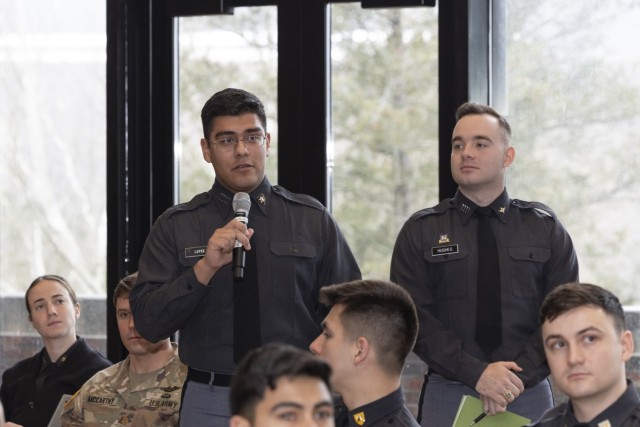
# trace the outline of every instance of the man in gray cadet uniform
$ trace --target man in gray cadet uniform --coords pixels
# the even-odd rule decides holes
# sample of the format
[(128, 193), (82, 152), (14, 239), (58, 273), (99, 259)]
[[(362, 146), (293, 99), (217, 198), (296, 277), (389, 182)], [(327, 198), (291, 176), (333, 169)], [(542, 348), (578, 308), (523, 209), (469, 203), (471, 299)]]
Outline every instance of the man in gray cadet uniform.
[(458, 190), (454, 197), (443, 201), (435, 207), (418, 211), (407, 220), (397, 238), (391, 261), (391, 280), (406, 288), (416, 303), (420, 326), (414, 351), (429, 367), (421, 399), (421, 425), (426, 426), (452, 426), (462, 395), (480, 396), (485, 411), (491, 415), (509, 410), (534, 420), (553, 404), (550, 386), (546, 379), (549, 373), (540, 337), (538, 310), (544, 297), (557, 285), (578, 279), (578, 263), (571, 239), (550, 208), (540, 203), (511, 199), (505, 188), (506, 169), (514, 162), (515, 150), (510, 144), (511, 128), (507, 121), (491, 107), (468, 102), (459, 107), (456, 113), (457, 122), (452, 135), (451, 168)]
[[(204, 160), (213, 165), (216, 179), (210, 191), (197, 195), (191, 201), (169, 208), (154, 224), (139, 260), (139, 279), (131, 294), (131, 305), (136, 325), (142, 336), (152, 341), (163, 339), (179, 330), (180, 358), (189, 368), (181, 413), (181, 425), (227, 426), (230, 413), (228, 393), (231, 379), (242, 356), (249, 350), (265, 343), (282, 342), (304, 349), (320, 331), (320, 323), (327, 311), (316, 300), (322, 286), (360, 278), (361, 274), (351, 250), (334, 220), (322, 204), (310, 196), (292, 193), (279, 186), (273, 186), (265, 176), (265, 166), (271, 143), (264, 107), (255, 95), (240, 89), (226, 89), (216, 93), (205, 103), (201, 113), (204, 136), (200, 142)], [(243, 280), (234, 282), (231, 261), (236, 242), (246, 250), (246, 265)], [(248, 211), (248, 225), (234, 218), (233, 200), (247, 195), (250, 205)]]

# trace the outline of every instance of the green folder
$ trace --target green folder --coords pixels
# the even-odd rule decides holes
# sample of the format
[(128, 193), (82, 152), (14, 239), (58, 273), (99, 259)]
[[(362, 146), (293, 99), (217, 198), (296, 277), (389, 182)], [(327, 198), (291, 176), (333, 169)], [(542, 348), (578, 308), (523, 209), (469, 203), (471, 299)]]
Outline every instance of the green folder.
[[(476, 417), (483, 413), (483, 409), (481, 400), (469, 395), (463, 395), (452, 427), (469, 427)], [(483, 427), (521, 427), (529, 424), (531, 420), (509, 411), (492, 416), (487, 415), (474, 426)]]

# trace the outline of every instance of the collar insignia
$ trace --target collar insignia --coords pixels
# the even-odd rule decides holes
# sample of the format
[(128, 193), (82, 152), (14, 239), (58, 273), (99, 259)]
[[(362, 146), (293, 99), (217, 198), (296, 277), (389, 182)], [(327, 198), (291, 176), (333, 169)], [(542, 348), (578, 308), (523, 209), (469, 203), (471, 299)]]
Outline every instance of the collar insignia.
[(438, 243), (439, 244), (449, 243), (450, 241), (447, 234), (441, 234)]
[(224, 193), (220, 192), (218, 195), (218, 200), (224, 204), (227, 205), (232, 199), (232, 197)]
[(504, 214), (506, 210), (506, 208), (505, 207), (501, 207), (498, 209), (499, 213), (500, 213)]
[(469, 213), (471, 211), (471, 207), (466, 204), (462, 203), (460, 206), (460, 210), (465, 214)]
[(604, 420), (606, 421), (599, 422), (597, 425), (597, 427), (612, 427), (612, 426), (609, 420)]
[(258, 202), (262, 205), (265, 205), (266, 203), (266, 198), (264, 194), (260, 194), (257, 198)]
[(366, 421), (364, 412), (360, 412), (353, 415), (354, 421), (360, 426), (362, 426), (365, 422)]

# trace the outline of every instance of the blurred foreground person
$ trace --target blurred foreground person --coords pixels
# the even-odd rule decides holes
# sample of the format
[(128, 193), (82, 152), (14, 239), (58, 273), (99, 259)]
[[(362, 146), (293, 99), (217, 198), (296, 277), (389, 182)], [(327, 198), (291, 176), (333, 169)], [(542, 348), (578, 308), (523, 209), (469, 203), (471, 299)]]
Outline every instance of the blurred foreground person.
[(231, 412), (230, 427), (316, 426), (321, 427), (334, 427), (334, 414), (329, 382), (331, 370), (328, 364), (307, 352), (288, 345), (280, 344), (268, 344), (263, 347), (252, 350), (241, 362), (231, 384), (230, 395)]

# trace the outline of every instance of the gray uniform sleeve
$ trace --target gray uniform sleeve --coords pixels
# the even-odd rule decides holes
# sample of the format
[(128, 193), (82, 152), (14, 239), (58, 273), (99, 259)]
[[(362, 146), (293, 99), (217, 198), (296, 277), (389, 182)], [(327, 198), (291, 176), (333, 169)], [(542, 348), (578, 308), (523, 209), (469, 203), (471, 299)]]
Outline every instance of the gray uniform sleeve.
[(324, 245), (324, 255), (322, 258), (322, 264), (318, 268), (319, 278), (318, 282), (323, 286), (361, 279), (361, 273), (354, 256), (348, 244), (339, 227), (331, 215), (325, 210), (324, 218), (325, 222), (325, 231), (326, 241)]
[[(134, 316), (136, 328), (145, 339), (154, 342), (166, 338), (183, 327), (192, 316), (193, 312), (210, 288), (199, 284), (195, 276), (192, 266), (185, 266), (181, 265), (174, 238), (181, 230), (175, 230), (175, 222), (161, 217), (154, 225), (149, 235), (139, 261), (139, 271), (138, 282), (133, 288), (130, 294), (131, 309)], [(194, 257), (192, 264), (196, 262)]]

